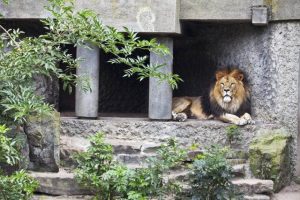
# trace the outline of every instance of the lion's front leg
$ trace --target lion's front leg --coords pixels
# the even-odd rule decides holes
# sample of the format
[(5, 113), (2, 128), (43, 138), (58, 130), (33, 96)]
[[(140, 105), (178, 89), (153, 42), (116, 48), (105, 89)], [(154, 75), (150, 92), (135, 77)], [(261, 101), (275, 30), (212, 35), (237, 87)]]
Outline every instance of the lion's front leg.
[(247, 120), (243, 118), (241, 118), (235, 115), (227, 113), (224, 114), (218, 117), (218, 119), (224, 122), (231, 123), (236, 125), (241, 126), (248, 124)]

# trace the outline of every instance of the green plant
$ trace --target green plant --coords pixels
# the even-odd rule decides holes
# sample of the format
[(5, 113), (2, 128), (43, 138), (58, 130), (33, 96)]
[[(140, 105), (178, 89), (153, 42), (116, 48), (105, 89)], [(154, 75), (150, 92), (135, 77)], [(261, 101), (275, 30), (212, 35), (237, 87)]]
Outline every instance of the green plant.
[(195, 160), (192, 166), (192, 171), (190, 175), (190, 183), (192, 187), (193, 200), (225, 200), (234, 198), (233, 188), (230, 180), (232, 177), (232, 168), (228, 162), (226, 161), (226, 157), (227, 149), (221, 148), (217, 146), (212, 146), (203, 154), (199, 160)]
[(0, 125), (0, 163), (6, 163), (10, 165), (12, 165), (18, 162), (19, 160), (19, 155), (16, 146), (16, 141), (12, 140), (14, 139), (9, 138), (5, 135), (8, 130), (9, 130), (6, 126), (2, 125)]
[[(86, 82), (87, 77), (79, 77), (72, 73), (73, 69), (78, 67), (78, 61), (81, 59), (75, 59), (66, 51), (61, 48), (65, 45), (84, 46), (88, 49), (87, 43), (97, 46), (107, 53), (111, 54), (115, 57), (109, 61), (112, 63), (121, 64), (128, 66), (124, 72), (125, 77), (136, 75), (140, 81), (149, 77), (155, 77), (162, 81), (164, 80), (171, 84), (173, 88), (177, 87), (177, 82), (181, 80), (177, 74), (167, 74), (160, 72), (159, 68), (163, 67), (164, 63), (149, 65), (145, 64), (147, 57), (133, 57), (133, 53), (138, 50), (151, 51), (161, 55), (171, 54), (165, 46), (159, 44), (153, 39), (149, 41), (140, 39), (137, 34), (125, 28), (123, 33), (118, 31), (114, 28), (103, 25), (96, 14), (90, 10), (75, 11), (73, 0), (49, 0), (49, 6), (47, 9), (53, 17), (41, 20), (47, 32), (39, 37), (25, 37), (22, 31), (18, 30), (8, 30), (0, 24), (2, 32), (0, 35), (0, 111), (2, 114), (0, 117), (0, 123), (4, 123), (8, 124), (15, 123), (22, 125), (26, 120), (28, 116), (43, 113), (48, 113), (54, 108), (45, 103), (43, 98), (35, 94), (33, 77), (38, 76), (44, 76), (50, 78), (56, 77), (63, 81), (63, 88), (71, 91), (74, 85), (80, 86), (85, 90), (90, 90), (89, 86)], [(59, 63), (65, 63), (66, 69), (59, 68)]]
[[(27, 200), (31, 198), (32, 194), (37, 187), (38, 183), (26, 173), (22, 170), (13, 174), (9, 176), (6, 175), (2, 172), (0, 164), (0, 200), (14, 200), (18, 199), (23, 200)], [(9, 130), (9, 129), (2, 125), (0, 127), (0, 163), (6, 163), (10, 165), (14, 165), (19, 161), (20, 157), (18, 153), (16, 143), (13, 139), (6, 137), (5, 133)]]
[(174, 140), (170, 140), (167, 144), (161, 146), (157, 153), (158, 156), (147, 159), (144, 168), (134, 169), (130, 169), (114, 160), (113, 159), (113, 155), (112, 146), (104, 143), (103, 137), (103, 133), (99, 133), (91, 138), (91, 145), (86, 152), (80, 153), (74, 156), (74, 157), (78, 163), (78, 165), (75, 171), (76, 176), (75, 176), (79, 183), (94, 192), (96, 199), (100, 200), (117, 199), (144, 200), (154, 196), (162, 200), (165, 194), (173, 194), (180, 190), (179, 186), (175, 181), (169, 180), (164, 182), (163, 174), (170, 170), (170, 168), (177, 166), (183, 161), (186, 155), (185, 151), (179, 148), (177, 144)]
[(227, 139), (229, 144), (232, 144), (233, 141), (237, 141), (240, 140), (241, 135), (240, 128), (236, 125), (231, 125), (227, 127), (226, 126), (226, 131)]
[(9, 176), (1, 175), (0, 173), (0, 200), (29, 200), (32, 196), (33, 192), (35, 191), (38, 186), (38, 182), (28, 175), (25, 171), (21, 170)]

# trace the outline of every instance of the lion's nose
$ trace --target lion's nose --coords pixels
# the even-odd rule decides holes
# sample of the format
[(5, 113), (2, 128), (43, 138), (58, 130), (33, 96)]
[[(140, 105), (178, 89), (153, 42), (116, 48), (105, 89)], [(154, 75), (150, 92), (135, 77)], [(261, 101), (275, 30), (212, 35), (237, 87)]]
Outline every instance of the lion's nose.
[(224, 89), (225, 92), (229, 92), (231, 90), (229, 89)]

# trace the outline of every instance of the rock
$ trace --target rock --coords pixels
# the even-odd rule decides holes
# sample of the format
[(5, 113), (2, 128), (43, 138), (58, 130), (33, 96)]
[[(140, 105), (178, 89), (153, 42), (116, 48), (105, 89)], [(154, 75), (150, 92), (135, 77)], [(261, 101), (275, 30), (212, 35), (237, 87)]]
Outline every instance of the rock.
[(265, 131), (262, 135), (258, 137), (250, 144), (249, 153), (250, 163), (250, 167), (251, 171), (256, 178), (266, 179), (270, 179), (274, 181), (274, 187), (275, 193), (281, 189), (285, 186), (289, 184), (291, 180), (291, 174), (290, 153), (290, 148), (291, 136), (281, 129), (280, 130)]
[(33, 77), (34, 81), (34, 85), (36, 94), (42, 96), (45, 100), (48, 103), (54, 105), (54, 106), (57, 110), (58, 106), (59, 96), (59, 82), (57, 78), (55, 77), (49, 77), (41, 75), (37, 75)]
[(60, 121), (60, 114), (57, 112), (53, 112), (48, 115), (39, 116), (39, 117), (35, 116), (31, 116), (28, 120), (27, 124), (25, 126), (25, 133), (27, 134), (29, 146), (30, 156), (30, 161), (29, 168), (30, 170), (39, 171), (57, 172), (59, 168), (59, 163), (60, 159), (59, 155)]
[(245, 200), (270, 200), (270, 197), (266, 195), (253, 195), (249, 196), (247, 195), (242, 198)]
[(72, 137), (62, 135), (60, 138), (60, 158), (61, 166), (66, 167), (74, 167), (76, 164), (74, 160), (72, 158), (73, 155), (80, 152), (86, 151), (88, 147), (90, 144), (89, 140), (85, 138), (76, 136)]
[(271, 194), (273, 191), (273, 181), (271, 180), (250, 179), (235, 179), (237, 180), (233, 180), (232, 182), (236, 189), (238, 193), (246, 194), (250, 195), (257, 194)]
[(91, 200), (94, 198), (91, 196), (79, 195), (73, 196), (75, 195), (69, 196), (56, 196), (40, 195), (34, 195), (32, 199), (30, 200)]
[(55, 195), (86, 195), (91, 194), (91, 192), (79, 186), (76, 181), (73, 173), (70, 173), (62, 169), (60, 169), (58, 173), (44, 172), (30, 172), (30, 175), (34, 178), (39, 182), (39, 187), (36, 192), (44, 194)]
[(245, 164), (237, 164), (239, 165), (234, 165), (233, 168), (233, 173), (235, 177), (243, 177), (245, 175), (245, 171), (246, 169)]

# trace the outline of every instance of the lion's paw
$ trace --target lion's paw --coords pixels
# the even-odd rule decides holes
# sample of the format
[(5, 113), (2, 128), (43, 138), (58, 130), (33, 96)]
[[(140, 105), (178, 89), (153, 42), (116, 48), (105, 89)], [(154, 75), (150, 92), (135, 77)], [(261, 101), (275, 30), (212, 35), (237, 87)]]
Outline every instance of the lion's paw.
[(186, 121), (188, 117), (187, 116), (185, 113), (178, 113), (172, 112), (173, 119), (180, 122)]
[(238, 120), (235, 124), (239, 126), (243, 126), (248, 124), (248, 121), (246, 119), (242, 118), (239, 119), (241, 120)]
[(246, 113), (241, 117), (241, 118), (247, 121), (247, 124), (252, 125), (256, 124), (255, 123), (254, 119), (253, 121), (250, 114)]

